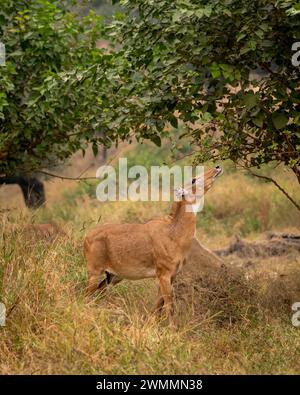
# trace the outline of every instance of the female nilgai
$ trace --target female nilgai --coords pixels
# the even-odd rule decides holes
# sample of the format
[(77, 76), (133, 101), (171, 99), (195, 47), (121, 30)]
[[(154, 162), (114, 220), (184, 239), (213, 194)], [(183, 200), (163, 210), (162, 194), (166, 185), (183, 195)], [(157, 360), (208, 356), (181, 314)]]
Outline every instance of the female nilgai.
[[(156, 308), (160, 311), (164, 305), (169, 318), (172, 318), (173, 310), (172, 281), (183, 264), (186, 256), (191, 246), (196, 229), (196, 213), (192, 206), (196, 199), (196, 188), (199, 183), (203, 184), (202, 194), (206, 193), (211, 187), (217, 176), (223, 172), (218, 165), (216, 168), (208, 170), (201, 178), (193, 179), (191, 191), (180, 189), (181, 200), (173, 203), (171, 212), (168, 217), (151, 220), (143, 224), (114, 224), (100, 225), (88, 232), (84, 241), (84, 254), (87, 262), (88, 278), (88, 293), (92, 294), (96, 291), (103, 291), (109, 283), (115, 284), (124, 279), (140, 279), (152, 277), (159, 280), (159, 295)], [(106, 280), (101, 281), (101, 276), (106, 273)]]

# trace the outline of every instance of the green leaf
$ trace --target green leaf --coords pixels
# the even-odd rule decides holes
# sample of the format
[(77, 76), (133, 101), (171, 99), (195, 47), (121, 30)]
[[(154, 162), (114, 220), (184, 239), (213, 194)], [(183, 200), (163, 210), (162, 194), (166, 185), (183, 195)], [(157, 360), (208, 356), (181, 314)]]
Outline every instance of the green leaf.
[(151, 140), (156, 146), (161, 147), (161, 140), (160, 136), (156, 135), (152, 135), (154, 136), (151, 136)]
[(175, 11), (172, 17), (172, 21), (175, 23), (180, 21), (181, 20), (183, 16), (182, 12), (177, 10), (178, 11)]
[(284, 113), (281, 113), (277, 112), (272, 115), (272, 120), (275, 127), (275, 128), (279, 130), (280, 129), (284, 128), (287, 124), (289, 119), (288, 118)]
[(241, 40), (247, 36), (247, 34), (245, 33), (240, 32), (239, 34), (238, 32), (237, 38), (237, 42), (241, 41)]
[(246, 93), (243, 99), (243, 101), (245, 105), (248, 110), (252, 109), (257, 103), (257, 97), (254, 93), (253, 91), (251, 92)]
[(216, 79), (220, 77), (221, 76), (221, 72), (218, 64), (217, 63), (213, 63), (210, 68), (211, 73), (213, 78)]
[(211, 121), (213, 118), (213, 117), (209, 112), (205, 112), (202, 117), (201, 120), (206, 123)]
[(169, 118), (169, 121), (172, 126), (176, 129), (178, 128), (178, 120), (175, 116), (171, 115)]
[(252, 119), (253, 122), (257, 127), (262, 128), (264, 123), (264, 114), (261, 112), (253, 118)]

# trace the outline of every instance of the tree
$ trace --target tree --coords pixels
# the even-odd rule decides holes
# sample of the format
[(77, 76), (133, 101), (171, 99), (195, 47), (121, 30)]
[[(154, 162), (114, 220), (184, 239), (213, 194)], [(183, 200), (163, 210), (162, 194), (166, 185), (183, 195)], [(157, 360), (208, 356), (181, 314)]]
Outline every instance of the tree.
[(119, 55), (123, 61), (123, 69), (118, 71), (117, 87), (118, 95), (113, 97), (103, 119), (108, 128), (117, 128), (126, 137), (133, 131), (138, 139), (149, 138), (159, 145), (162, 136), (169, 135), (165, 128), (168, 123), (177, 128), (179, 123), (183, 123), (186, 133), (197, 146), (198, 161), (213, 159), (230, 159), (249, 168), (273, 161), (283, 163), (293, 170), (300, 183), (300, 97), (299, 68), (292, 65), (292, 45), (300, 39), (300, 3), (290, 0), (225, 0), (146, 0), (142, 2), (135, 0), (120, 1), (126, 11), (123, 18), (118, 17), (110, 27), (111, 37), (121, 45)]
[(13, 176), (6, 177), (0, 177), (0, 184), (16, 184), (20, 186), (26, 206), (29, 208), (36, 208), (40, 207), (45, 204), (46, 199), (45, 198), (45, 191), (43, 183), (35, 177)]
[[(0, 175), (8, 176), (36, 170), (43, 166), (55, 164), (80, 149), (84, 150), (88, 142), (92, 142), (95, 154), (97, 150), (97, 144), (102, 141), (95, 135), (99, 128), (98, 120), (100, 116), (98, 96), (106, 82), (105, 72), (111, 61), (111, 57), (96, 47), (97, 40), (101, 35), (101, 19), (92, 13), (82, 19), (70, 11), (73, 1), (39, 0), (24, 0), (16, 2), (11, 0), (2, 0), (0, 12), (0, 40), (6, 46), (6, 64), (0, 67)], [(92, 69), (94, 77), (89, 76)]]

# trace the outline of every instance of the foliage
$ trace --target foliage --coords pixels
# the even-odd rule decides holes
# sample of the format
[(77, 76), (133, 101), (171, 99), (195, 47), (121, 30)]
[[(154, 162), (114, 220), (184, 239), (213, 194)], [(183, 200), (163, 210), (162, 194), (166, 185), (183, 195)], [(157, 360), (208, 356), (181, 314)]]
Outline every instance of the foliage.
[[(198, 156), (197, 160), (203, 162), (209, 159), (229, 159), (250, 167), (273, 161), (281, 162), (293, 169), (300, 181), (299, 87), (298, 70), (292, 63), (292, 44), (300, 39), (299, 4), (291, 0), (255, 0), (251, 2), (244, 0), (197, 0), (121, 1), (125, 14), (117, 13), (113, 22), (104, 32), (99, 18), (92, 14), (80, 18), (69, 11), (71, 1), (60, 2), (53, 0), (26, 0), (15, 3), (9, 0), (4, 0), (0, 14), (0, 40), (6, 44), (7, 62), (5, 67), (0, 67), (0, 173), (5, 174), (34, 169), (64, 159), (79, 149), (84, 150), (88, 142), (92, 142), (95, 155), (98, 143), (108, 145), (119, 140), (150, 139), (159, 147), (162, 137), (169, 136), (170, 126), (177, 128), (197, 146)], [(109, 38), (111, 43), (107, 50), (96, 48), (96, 40), (101, 37)]]
[(118, 55), (123, 58), (124, 66), (119, 73), (118, 97), (113, 97), (106, 115), (112, 116), (107, 125), (122, 131), (123, 135), (129, 134), (133, 129), (138, 139), (149, 138), (159, 146), (161, 137), (167, 135), (166, 124), (177, 128), (179, 123), (184, 123), (187, 135), (198, 145), (200, 162), (209, 159), (230, 159), (250, 167), (273, 161), (281, 162), (293, 169), (300, 182), (300, 115), (299, 68), (292, 65), (292, 44), (300, 39), (300, 4), (290, 0), (271, 1), (267, 0), (204, 0), (191, 1), (187, 0), (146, 0), (142, 2), (135, 0), (120, 1), (125, 9), (125, 17), (118, 16), (110, 27), (111, 38), (120, 43), (122, 48)]
[[(5, 44), (7, 57), (5, 66), (0, 66), (0, 174), (11, 174), (33, 170), (50, 163), (55, 163), (66, 158), (79, 149), (84, 150), (87, 142), (94, 141), (94, 149), (96, 153), (95, 131), (99, 131), (97, 120), (99, 111), (98, 94), (105, 79), (104, 70), (111, 57), (105, 55), (102, 50), (96, 48), (96, 42), (101, 33), (101, 19), (92, 13), (80, 19), (68, 10), (73, 3), (69, 1), (60, 2), (52, 0), (27, 0), (16, 2), (9, 0), (2, 0), (0, 14), (0, 41)], [(97, 68), (97, 77), (90, 79), (90, 70)]]

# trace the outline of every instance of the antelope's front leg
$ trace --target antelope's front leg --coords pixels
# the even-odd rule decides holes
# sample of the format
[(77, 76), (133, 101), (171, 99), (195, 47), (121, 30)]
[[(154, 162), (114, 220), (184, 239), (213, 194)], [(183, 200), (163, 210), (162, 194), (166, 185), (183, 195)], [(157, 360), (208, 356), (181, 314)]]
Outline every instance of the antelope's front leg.
[[(154, 312), (156, 312), (160, 314), (164, 305), (164, 299), (161, 293), (160, 287), (159, 286), (157, 299), (156, 304), (156, 306)], [(175, 274), (171, 276), (172, 294), (173, 296), (173, 283), (175, 279), (176, 274)], [(174, 296), (173, 297), (174, 299)]]
[(160, 286), (159, 286), (157, 299), (156, 304), (156, 308), (155, 306), (154, 312), (159, 314), (159, 316), (161, 312), (164, 305), (164, 299), (162, 295), (161, 294)]
[[(159, 276), (159, 283), (161, 296), (163, 300), (165, 310), (168, 318), (171, 323), (173, 323), (174, 310), (173, 295), (171, 280), (172, 276), (170, 273), (164, 273)], [(160, 304), (161, 304), (162, 300), (159, 300)]]

